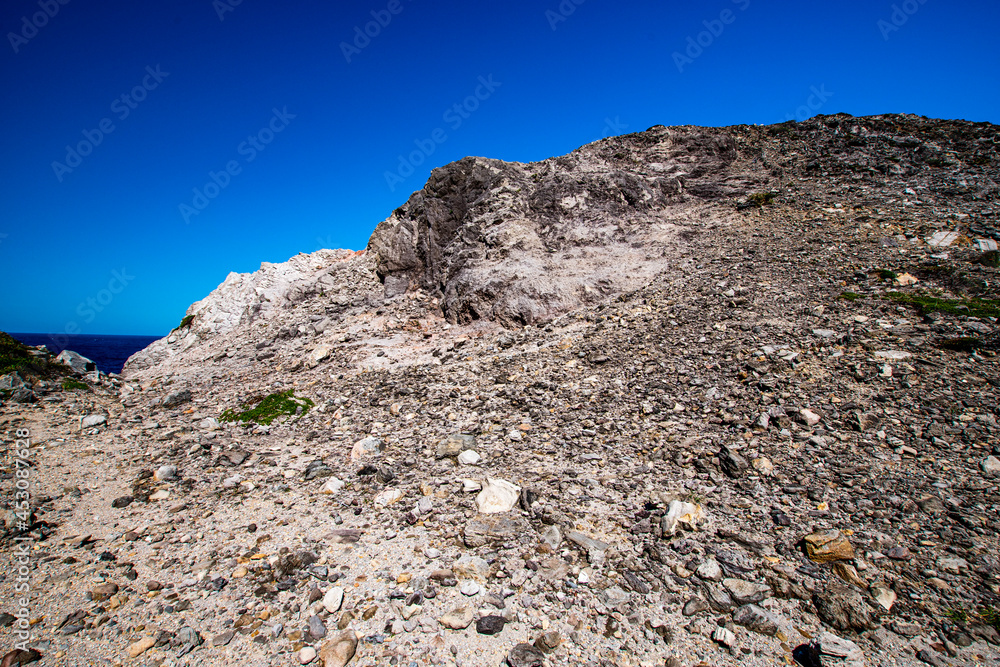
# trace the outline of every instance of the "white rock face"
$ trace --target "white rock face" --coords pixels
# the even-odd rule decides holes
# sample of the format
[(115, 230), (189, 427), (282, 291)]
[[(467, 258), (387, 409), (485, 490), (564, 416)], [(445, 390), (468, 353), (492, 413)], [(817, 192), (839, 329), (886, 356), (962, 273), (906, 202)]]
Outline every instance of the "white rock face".
[(283, 263), (262, 263), (260, 269), (253, 273), (230, 273), (223, 282), (205, 298), (191, 305), (185, 314), (194, 318), (189, 326), (175, 331), (132, 356), (126, 364), (126, 370), (136, 371), (151, 367), (178, 356), (185, 352), (231, 332), (248, 329), (256, 322), (287, 314), (296, 303), (325, 289), (333, 289), (338, 282), (331, 270), (344, 262), (365, 262), (364, 254), (346, 250), (324, 250), (308, 254), (300, 254)]
[(477, 505), (481, 513), (487, 514), (508, 512), (516, 505), (520, 494), (520, 487), (502, 479), (487, 478), (486, 484), (476, 498)]

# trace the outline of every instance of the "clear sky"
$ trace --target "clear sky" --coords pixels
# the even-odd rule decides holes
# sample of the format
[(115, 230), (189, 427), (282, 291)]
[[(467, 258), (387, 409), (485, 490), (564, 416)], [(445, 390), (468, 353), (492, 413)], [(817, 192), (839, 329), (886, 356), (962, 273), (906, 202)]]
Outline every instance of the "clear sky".
[(221, 0), (6, 0), (0, 10), (0, 85), (3, 91), (0, 196), (0, 329), (19, 332), (165, 334), (180, 321), (188, 305), (210, 293), (231, 271), (244, 272), (324, 247), (362, 249), (375, 225), (423, 185), (431, 168), (470, 155), (526, 162), (563, 154), (603, 136), (643, 130), (653, 125), (771, 123), (840, 111), (857, 115), (896, 112), (994, 122), (1000, 121), (1000, 2), (950, 2), (942, 0), (807, 2), (748, 0), (673, 2), (578, 0), (491, 3), (418, 0), (309, 1)]

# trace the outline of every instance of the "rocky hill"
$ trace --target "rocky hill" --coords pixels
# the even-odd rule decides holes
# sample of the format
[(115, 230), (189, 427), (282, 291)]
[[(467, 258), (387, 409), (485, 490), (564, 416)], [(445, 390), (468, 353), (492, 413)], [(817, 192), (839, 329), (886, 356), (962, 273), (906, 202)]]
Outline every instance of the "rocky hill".
[[(998, 130), (994, 125), (893, 115), (862, 118), (839, 115), (767, 127), (663, 128), (600, 141), (561, 157), (525, 165), (471, 157), (435, 170), (426, 186), (378, 226), (363, 252), (325, 250), (230, 278), (187, 312), (181, 327), (128, 361), (119, 394), (97, 395), (93, 404), (4, 406), (6, 427), (43, 433), (31, 456), (34, 470), (33, 644), (52, 665), (104, 660), (149, 664), (302, 664), (619, 665), (982, 665), (1000, 658), (998, 347)], [(77, 418), (85, 407), (107, 420), (81, 431)], [(4, 550), (13, 553), (19, 529), (11, 518)], [(15, 579), (0, 581), (1, 599), (14, 600)], [(14, 645), (15, 617), (0, 637)], [(2, 482), (13, 499), (13, 475)]]

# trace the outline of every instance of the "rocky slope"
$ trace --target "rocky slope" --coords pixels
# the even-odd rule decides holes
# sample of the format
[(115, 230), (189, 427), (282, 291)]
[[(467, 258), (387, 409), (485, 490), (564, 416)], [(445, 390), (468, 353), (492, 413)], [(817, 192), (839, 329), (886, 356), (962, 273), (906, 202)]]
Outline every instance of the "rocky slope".
[[(120, 391), (4, 408), (4, 428), (33, 431), (32, 640), (46, 664), (324, 664), (599, 665), (979, 665), (1000, 659), (1000, 564), (998, 560), (997, 261), (997, 127), (900, 115), (860, 118), (839, 115), (769, 127), (663, 128), (597, 142), (560, 158), (522, 165), (471, 157), (434, 171), (428, 185), (377, 227), (365, 252), (323, 251), (236, 276), (189, 310), (185, 325), (128, 362)], [(270, 405), (293, 413), (267, 424), (224, 420), (249, 410), (262, 422)], [(3, 550), (13, 557), (19, 528), (11, 517)], [(14, 499), (14, 464), (8, 461), (3, 500)], [(13, 601), (17, 578), (5, 575), (0, 598)], [(107, 422), (79, 429), (85, 414), (104, 416)], [(17, 618), (0, 635), (12, 647)]]

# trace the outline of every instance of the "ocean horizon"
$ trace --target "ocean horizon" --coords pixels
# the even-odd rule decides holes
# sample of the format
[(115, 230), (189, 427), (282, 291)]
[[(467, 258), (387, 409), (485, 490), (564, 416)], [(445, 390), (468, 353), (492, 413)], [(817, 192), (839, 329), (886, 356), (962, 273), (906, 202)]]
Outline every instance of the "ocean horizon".
[(44, 345), (55, 355), (67, 349), (94, 361), (98, 369), (105, 373), (120, 373), (127, 359), (133, 354), (143, 349), (153, 342), (163, 337), (158, 335), (151, 336), (92, 334), (81, 334), (71, 335), (67, 334), (21, 333), (8, 332), (11, 337), (28, 346)]

